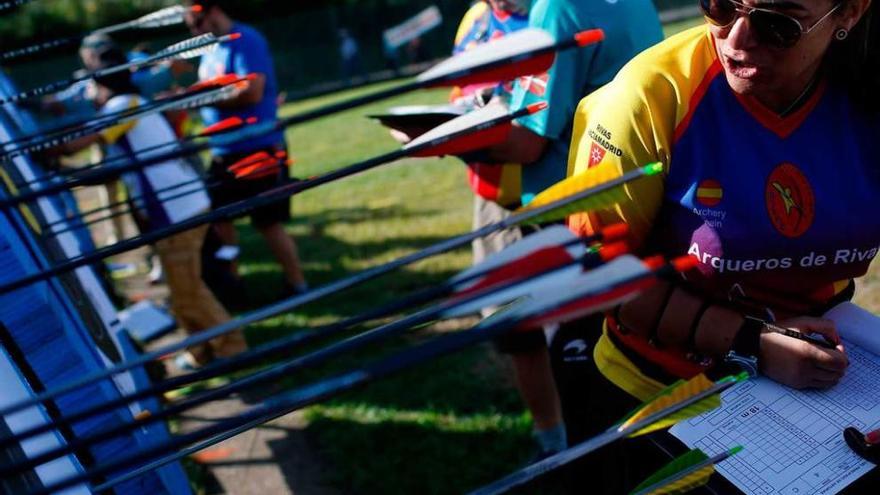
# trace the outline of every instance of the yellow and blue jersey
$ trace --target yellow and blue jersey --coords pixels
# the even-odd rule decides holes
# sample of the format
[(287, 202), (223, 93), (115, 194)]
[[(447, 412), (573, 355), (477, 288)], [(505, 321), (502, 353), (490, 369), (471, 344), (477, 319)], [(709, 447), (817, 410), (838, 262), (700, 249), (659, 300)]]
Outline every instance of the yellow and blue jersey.
[[(697, 271), (688, 275), (688, 282), (709, 297), (778, 315), (819, 314), (857, 277), (865, 273), (880, 244), (880, 218), (872, 213), (880, 182), (877, 154), (878, 118), (861, 113), (842, 88), (829, 81), (820, 81), (808, 100), (795, 112), (781, 118), (751, 97), (733, 93), (727, 82), (711, 36), (704, 26), (680, 34), (641, 54), (623, 69), (614, 81), (583, 100), (576, 113), (568, 174), (589, 173), (591, 167), (609, 161), (623, 172), (648, 163), (662, 161), (666, 173), (631, 183), (626, 189), (629, 200), (601, 212), (573, 216), (568, 223), (578, 233), (589, 233), (598, 226), (624, 221), (631, 226), (633, 241), (641, 251), (674, 256), (690, 254), (700, 260)], [(613, 382), (638, 397), (648, 397), (660, 384), (643, 374), (605, 335), (596, 349), (596, 362)], [(685, 349), (661, 351), (633, 342), (638, 353), (670, 374), (684, 376), (699, 371), (699, 365), (688, 361)]]

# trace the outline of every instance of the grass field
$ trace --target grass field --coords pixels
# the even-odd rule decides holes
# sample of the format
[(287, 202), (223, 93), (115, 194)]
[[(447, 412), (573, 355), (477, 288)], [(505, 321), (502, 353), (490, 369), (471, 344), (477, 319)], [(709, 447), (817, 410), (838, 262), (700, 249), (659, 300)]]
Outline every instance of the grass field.
[[(346, 493), (421, 494), (458, 493), (490, 481), (514, 469), (531, 456), (530, 420), (508, 379), (503, 361), (486, 345), (420, 367), (420, 368), (308, 410), (308, 436), (333, 475), (328, 483)], [(466, 184), (463, 165), (455, 159), (404, 160), (303, 194), (294, 200), (294, 219), (288, 230), (297, 239), (309, 282), (315, 287), (396, 258), (470, 229), (471, 194)], [(351, 111), (290, 130), (287, 138), (296, 161), (293, 174), (304, 178), (397, 148), (385, 129), (364, 117), (396, 105), (445, 102), (445, 90), (423, 92)], [(414, 265), (384, 278), (267, 321), (248, 331), (252, 344), (357, 313), (445, 279), (470, 265), (470, 251), (464, 249)], [(243, 224), (243, 271), (254, 305), (272, 302), (280, 290), (281, 276), (268, 251), (247, 224)], [(383, 346), (349, 356), (325, 368), (290, 378), (288, 385), (298, 384), (383, 355), (436, 333), (461, 328), (469, 322), (452, 322), (439, 327), (428, 327)], [(350, 92), (287, 105), (282, 111), (288, 115), (354, 95)], [(862, 302), (876, 307), (876, 278), (868, 276)], [(696, 23), (688, 22), (668, 28), (673, 32)]]
[[(455, 493), (488, 481), (524, 461), (530, 454), (530, 421), (509, 384), (499, 360), (484, 346), (426, 365), (414, 371), (308, 410), (310, 437), (335, 476), (331, 483), (347, 493)], [(298, 242), (310, 285), (323, 285), (369, 267), (384, 263), (470, 229), (471, 197), (462, 165), (457, 159), (406, 160), (308, 192), (296, 198), (291, 232)], [(364, 117), (394, 105), (444, 102), (446, 91), (424, 92), (363, 108), (291, 130), (287, 139), (297, 160), (294, 176), (310, 176), (397, 148), (384, 128)], [(470, 265), (470, 250), (462, 249), (406, 268), (389, 276), (264, 323), (248, 332), (252, 342), (274, 338), (299, 328), (334, 321), (439, 282)], [(243, 272), (256, 304), (269, 302), (280, 289), (280, 275), (268, 252), (249, 228), (245, 227)], [(441, 328), (424, 328), (413, 335), (334, 363), (329, 369), (309, 373), (305, 380), (388, 353), (432, 333), (462, 328), (462, 324), (454, 322)], [(286, 106), (283, 113), (295, 113), (350, 93)]]

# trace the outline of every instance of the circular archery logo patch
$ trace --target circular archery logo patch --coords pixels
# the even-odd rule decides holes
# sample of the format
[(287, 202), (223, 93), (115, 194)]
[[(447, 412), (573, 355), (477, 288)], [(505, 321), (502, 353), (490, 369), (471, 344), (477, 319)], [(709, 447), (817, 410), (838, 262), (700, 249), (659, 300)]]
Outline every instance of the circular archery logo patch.
[(784, 163), (775, 168), (767, 180), (765, 195), (768, 214), (773, 225), (782, 235), (792, 238), (800, 237), (810, 228), (814, 220), (815, 212), (815, 197), (809, 182), (800, 170), (790, 163)]
[(709, 179), (700, 182), (696, 191), (696, 199), (699, 204), (708, 207), (714, 207), (721, 203), (723, 196), (723, 190), (720, 183), (715, 180)]

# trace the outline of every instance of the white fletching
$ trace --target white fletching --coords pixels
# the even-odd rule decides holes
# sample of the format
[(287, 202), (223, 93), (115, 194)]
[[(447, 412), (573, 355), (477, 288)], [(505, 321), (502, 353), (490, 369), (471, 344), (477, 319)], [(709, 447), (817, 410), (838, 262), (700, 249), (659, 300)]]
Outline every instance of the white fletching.
[(218, 38), (210, 33), (202, 35), (179, 42), (169, 46), (161, 50), (149, 58), (152, 59), (157, 59), (172, 56), (183, 58), (190, 58), (181, 56), (186, 53), (189, 53), (185, 51), (180, 54), (175, 53), (188, 48), (193, 48), (193, 50), (200, 50), (206, 46), (214, 46), (210, 43), (216, 44), (218, 42)]
[(550, 47), (556, 43), (556, 39), (550, 34), (543, 30), (535, 28), (528, 28), (513, 33), (497, 40), (486, 43), (455, 56), (420, 74), (415, 80), (422, 82), (438, 79), (448, 75), (468, 70), (486, 64), (507, 59), (523, 53)]
[(187, 9), (182, 6), (178, 5), (165, 8), (143, 16), (134, 20), (94, 30), (92, 34), (109, 34), (131, 29), (147, 29), (158, 28), (182, 23)]
[[(478, 272), (484, 272), (495, 269), (516, 261), (541, 249), (571, 244), (565, 248), (573, 260), (586, 255), (587, 249), (583, 243), (573, 243), (578, 238), (570, 229), (561, 225), (555, 225), (528, 236), (498, 252), (491, 255), (480, 263), (462, 272), (451, 279), (452, 283), (456, 284), (461, 280), (469, 277)], [(464, 290), (476, 284), (481, 280), (477, 279), (467, 283), (459, 289)]]
[[(579, 275), (549, 290), (532, 291), (528, 299), (521, 304), (509, 309), (515, 317), (529, 318), (541, 316), (573, 302), (590, 297), (600, 296), (608, 292), (609, 288), (631, 280), (641, 275), (647, 275), (650, 271), (638, 257), (631, 255), (624, 255), (602, 266)], [(607, 310), (621, 303), (621, 301), (633, 298), (636, 294), (618, 297), (579, 313), (569, 313), (551, 321), (540, 321), (543, 325), (554, 323), (564, 323), (591, 313)]]
[(403, 147), (404, 151), (405, 150), (428, 143), (442, 137), (456, 133), (506, 116), (509, 112), (505, 104), (499, 103), (493, 103), (483, 108), (479, 109), (456, 118), (445, 123), (418, 137)]
[(165, 8), (144, 16), (134, 21), (137, 27), (146, 29), (163, 27), (183, 23), (184, 19), (184, 14), (188, 11), (185, 7), (178, 5)]
[(583, 271), (582, 266), (575, 264), (541, 275), (536, 276), (503, 290), (491, 293), (443, 313), (443, 318), (455, 318), (477, 313), (486, 308), (495, 307), (509, 303), (524, 297), (535, 297), (546, 292), (553, 292), (579, 278)]
[(196, 58), (206, 54), (216, 51), (219, 45), (216, 43), (198, 48), (180, 53), (173, 56), (172, 59), (181, 60)]

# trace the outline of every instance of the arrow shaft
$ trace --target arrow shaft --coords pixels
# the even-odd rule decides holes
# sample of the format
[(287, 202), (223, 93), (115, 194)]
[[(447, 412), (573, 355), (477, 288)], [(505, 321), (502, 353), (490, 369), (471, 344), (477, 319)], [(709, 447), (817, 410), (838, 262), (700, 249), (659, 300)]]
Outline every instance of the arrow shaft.
[(121, 72), (154, 65), (185, 53), (222, 42), (228, 37), (221, 37), (209, 39), (205, 38), (201, 39), (197, 38), (178, 43), (179, 48), (167, 49), (147, 58), (99, 70), (76, 77), (47, 84), (41, 87), (33, 88), (7, 98), (1, 102), (6, 103), (17, 102), (59, 91), (73, 84), (90, 79), (105, 77)]
[[(231, 430), (255, 424), (309, 406), (379, 379), (465, 348), (480, 342), (500, 336), (532, 315), (523, 314), (516, 317), (500, 317), (485, 325), (480, 325), (467, 331), (442, 336), (356, 370), (323, 380), (302, 388), (280, 394), (239, 416), (173, 439), (168, 442), (99, 466), (39, 491), (34, 494), (50, 493), (101, 476), (149, 461), (163, 455), (171, 453), (183, 446), (221, 435)], [(610, 286), (609, 290), (631, 284), (639, 280), (656, 276), (651, 271), (627, 277)], [(559, 299), (560, 306), (581, 298), (574, 295), (568, 300)]]
[[(205, 369), (186, 375), (169, 379), (147, 388), (105, 403), (90, 407), (61, 418), (64, 423), (71, 424), (81, 421), (95, 415), (106, 413), (132, 402), (154, 396), (193, 383), (245, 368), (276, 356), (285, 355), (298, 347), (310, 344), (320, 339), (326, 339), (363, 323), (396, 314), (407, 309), (453, 293), (457, 288), (478, 280), (497, 270), (497, 266), (473, 272), (464, 277), (407, 296), (400, 300), (333, 324), (308, 331), (300, 331), (290, 336), (270, 343), (229, 360), (217, 362)], [(0, 440), (0, 449), (26, 439), (55, 429), (55, 425), (45, 424)], [(574, 239), (559, 246), (566, 249), (577, 244), (589, 245), (604, 238), (601, 233), (594, 236)], [(590, 255), (582, 263), (586, 269), (598, 266), (600, 260), (594, 255)], [(457, 307), (465, 302), (458, 301)]]
[(53, 50), (73, 45), (80, 42), (83, 38), (79, 35), (74, 37), (70, 37), (57, 39), (3, 52), (0, 56), (0, 61), (7, 62), (20, 58), (36, 54), (42, 52)]
[[(229, 384), (208, 391), (198, 396), (179, 401), (141, 421), (134, 421), (87, 436), (73, 440), (66, 445), (46, 452), (19, 463), (13, 463), (0, 468), (0, 477), (29, 470), (64, 455), (85, 449), (93, 445), (139, 429), (145, 425), (169, 418), (209, 402), (221, 399), (233, 394), (271, 383), (307, 368), (318, 366), (337, 356), (357, 350), (366, 346), (401, 334), (415, 327), (435, 320), (444, 313), (479, 299), (505, 290), (522, 283), (520, 279), (513, 279), (474, 292), (464, 297), (446, 301), (440, 304), (333, 344), (303, 356), (281, 363)], [(557, 266), (537, 274), (538, 277), (550, 275), (572, 266), (582, 264), (597, 266), (602, 260), (594, 255), (567, 261)]]
[(601, 184), (580, 193), (543, 207), (513, 215), (501, 222), (483, 228), (442, 242), (384, 265), (371, 268), (350, 277), (319, 287), (308, 292), (266, 307), (158, 350), (147, 353), (125, 363), (117, 365), (70, 382), (65, 385), (0, 410), (0, 416), (16, 412), (54, 398), (81, 387), (137, 367), (171, 353), (193, 346), (198, 345), (247, 325), (284, 313), (303, 305), (369, 281), (402, 267), (469, 244), (473, 240), (510, 227), (551, 211), (555, 207), (559, 208), (593, 195), (601, 194), (613, 188), (647, 175), (644, 169), (637, 169), (609, 182)]
[[(77, 131), (79, 128), (91, 126), (107, 121), (114, 121), (143, 111), (152, 110), (161, 105), (170, 105), (202, 93), (205, 90), (199, 90), (192, 93), (188, 92), (148, 102), (135, 108), (129, 108), (95, 116), (91, 118), (69, 123), (51, 128), (43, 129), (37, 133), (18, 137), (9, 141), (4, 144), (4, 149), (12, 144), (16, 144), (30, 141), (41, 142), (47, 140), (48, 135), (52, 140), (59, 135)], [(244, 79), (230, 82), (231, 85)], [(15, 150), (4, 150), (4, 153)]]
[[(0, 61), (4, 62), (8, 62), (15, 59), (80, 43), (84, 39), (89, 36), (99, 34), (107, 35), (130, 29), (153, 27), (144, 25), (144, 22), (149, 19), (156, 21), (161, 20), (156, 27), (171, 25), (173, 19), (179, 22), (183, 21), (182, 15), (170, 11), (164, 16), (156, 17), (155, 15), (167, 10), (163, 9), (162, 11), (158, 11), (153, 15), (149, 15), (133, 20), (94, 30), (88, 33), (75, 36), (46, 41), (41, 42), (33, 45), (0, 53)], [(3, 4), (0, 4), (0, 11), (4, 10)]]
[(648, 416), (624, 429), (615, 426), (603, 433), (571, 448), (549, 457), (539, 462), (526, 467), (489, 485), (472, 492), (470, 495), (492, 495), (504, 493), (583, 457), (609, 444), (619, 440), (676, 413), (713, 395), (720, 393), (734, 385), (735, 381), (721, 382), (694, 396)]
[[(68, 226), (60, 230), (53, 230), (43, 233), (44, 237), (55, 237), (129, 214), (135, 212), (130, 203), (143, 200), (145, 196), (141, 195), (124, 200), (119, 200), (102, 207), (79, 214), (83, 217), (107, 211), (106, 215)], [(162, 194), (202, 183), (202, 177), (178, 184), (156, 190), (155, 194)], [(162, 197), (162, 201), (173, 201), (199, 192), (200, 189), (189, 189), (168, 196)], [(209, 190), (218, 187), (223, 182), (217, 181), (204, 183), (204, 189)], [(61, 219), (44, 226), (50, 229), (56, 225), (69, 223), (70, 219)], [(115, 211), (113, 210), (120, 207), (126, 207), (121, 210)]]
[[(253, 198), (226, 205), (215, 210), (122, 242), (75, 257), (37, 273), (0, 285), (0, 295), (53, 277), (117, 254), (131, 250), (184, 231), (225, 218), (234, 217), (246, 212), (336, 180), (354, 175), (393, 161), (431, 149), (459, 138), (507, 123), (528, 113), (525, 109), (455, 133), (441, 137), (411, 148), (399, 150), (346, 167), (309, 180), (286, 185), (261, 193)], [(108, 171), (94, 171), (100, 174), (84, 174), (90, 177), (96, 175), (105, 180), (109, 173), (116, 175), (133, 168), (140, 168), (156, 160), (150, 159), (141, 164), (137, 162), (124, 166), (115, 167)], [(35, 192), (41, 193), (54, 187), (50, 185), (46, 189)], [(79, 183), (85, 184), (86, 179), (80, 179)], [(27, 195), (18, 195), (18, 199)]]

